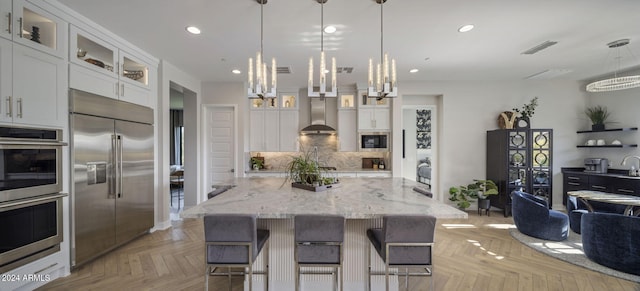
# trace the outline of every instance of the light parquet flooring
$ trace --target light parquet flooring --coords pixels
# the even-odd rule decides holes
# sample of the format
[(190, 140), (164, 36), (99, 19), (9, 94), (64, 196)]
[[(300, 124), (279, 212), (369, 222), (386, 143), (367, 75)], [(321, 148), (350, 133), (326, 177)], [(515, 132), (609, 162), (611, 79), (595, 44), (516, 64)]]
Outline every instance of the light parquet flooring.
[[(558, 260), (535, 251), (512, 238), (506, 228), (513, 225), (512, 217), (504, 218), (499, 211), (493, 211), (491, 217), (479, 216), (473, 211), (469, 211), (469, 220), (439, 220), (436, 232), (434, 279), (435, 290), (502, 290), (506, 291), (575, 290), (594, 291), (611, 290), (640, 291), (640, 284), (609, 276)], [(203, 228), (201, 220), (190, 219), (183, 221), (174, 221), (172, 228), (146, 235), (104, 256), (73, 271), (70, 276), (56, 280), (44, 286), (38, 290), (204, 290)], [(227, 279), (223, 277), (210, 277), (210, 290), (227, 290)], [(411, 278), (410, 291), (428, 290), (427, 278)], [(242, 278), (233, 279), (234, 290), (242, 290)]]

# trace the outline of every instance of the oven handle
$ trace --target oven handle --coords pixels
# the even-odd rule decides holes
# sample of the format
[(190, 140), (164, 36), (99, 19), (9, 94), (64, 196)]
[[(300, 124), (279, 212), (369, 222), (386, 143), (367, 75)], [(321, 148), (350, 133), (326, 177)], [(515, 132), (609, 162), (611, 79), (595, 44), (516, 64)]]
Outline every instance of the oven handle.
[(67, 196), (67, 194), (63, 193), (55, 193), (57, 194), (41, 196), (29, 199), (23, 199), (19, 200), (0, 203), (0, 209), (8, 208), (12, 208), (17, 206), (21, 206), (26, 204), (30, 204), (42, 202), (50, 200), (54, 200), (63, 197)]
[(13, 140), (3, 139), (0, 138), (0, 147), (5, 145), (9, 145), (13, 146), (15, 145), (22, 146), (20, 145), (29, 146), (66, 146), (69, 144), (65, 142), (55, 142), (51, 141), (51, 142), (47, 141), (43, 142), (44, 141), (17, 141)]

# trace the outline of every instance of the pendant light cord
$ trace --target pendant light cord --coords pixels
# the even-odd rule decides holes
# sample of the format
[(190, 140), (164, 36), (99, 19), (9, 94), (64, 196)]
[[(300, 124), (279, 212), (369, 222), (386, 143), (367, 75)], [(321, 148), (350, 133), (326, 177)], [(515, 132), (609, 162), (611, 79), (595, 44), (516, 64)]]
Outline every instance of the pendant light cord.
[(324, 2), (326, 1), (322, 0), (321, 1), (321, 28), (320, 26), (321, 34), (321, 53), (324, 49), (323, 48), (323, 41), (324, 27), (323, 20), (324, 16), (323, 12)]
[(261, 5), (261, 28), (260, 32), (261, 36), (260, 47), (260, 51), (264, 59), (263, 48), (263, 6), (265, 1), (263, 0), (260, 1)]
[(384, 41), (383, 32), (383, 5), (385, 1), (386, 0), (380, 0), (381, 10), (380, 8), (381, 14), (380, 12), (381, 18), (381, 24), (380, 28), (381, 36), (381, 50), (380, 54), (381, 60), (381, 65), (384, 61), (383, 54), (383, 39)]

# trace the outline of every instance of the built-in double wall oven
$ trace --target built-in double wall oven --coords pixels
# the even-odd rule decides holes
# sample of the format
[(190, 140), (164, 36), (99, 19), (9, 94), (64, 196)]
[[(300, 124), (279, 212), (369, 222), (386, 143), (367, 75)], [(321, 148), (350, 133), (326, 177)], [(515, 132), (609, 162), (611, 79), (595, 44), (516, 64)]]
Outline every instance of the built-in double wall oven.
[(62, 154), (63, 148), (66, 144), (62, 141), (62, 130), (10, 127), (0, 127), (0, 273), (2, 273), (55, 252), (59, 250), (59, 245), (62, 240), (62, 198), (66, 194), (61, 194), (62, 188)]

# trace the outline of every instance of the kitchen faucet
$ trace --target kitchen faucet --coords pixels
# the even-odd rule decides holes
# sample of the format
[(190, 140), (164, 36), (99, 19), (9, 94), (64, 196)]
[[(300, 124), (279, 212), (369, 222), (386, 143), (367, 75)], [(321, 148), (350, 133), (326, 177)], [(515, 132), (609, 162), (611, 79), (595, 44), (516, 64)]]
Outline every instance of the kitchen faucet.
[(316, 146), (314, 146), (314, 151), (316, 166), (319, 167), (318, 152), (318, 147)]
[(639, 176), (640, 174), (640, 157), (638, 156), (633, 156), (629, 155), (631, 156), (625, 156), (622, 161), (621, 164), (621, 165), (625, 165), (626, 162), (628, 158), (634, 158), (638, 160), (639, 164), (638, 168), (636, 168), (632, 165), (629, 171), (629, 176)]

